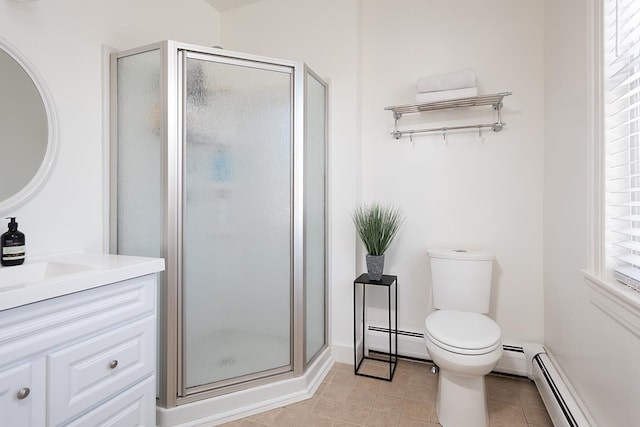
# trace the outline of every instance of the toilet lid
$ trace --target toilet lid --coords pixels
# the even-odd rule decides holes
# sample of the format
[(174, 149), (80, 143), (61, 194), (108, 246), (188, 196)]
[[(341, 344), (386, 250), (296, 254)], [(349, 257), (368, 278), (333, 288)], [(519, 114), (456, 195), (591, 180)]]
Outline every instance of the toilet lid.
[(438, 310), (427, 317), (425, 322), (427, 337), (435, 344), (446, 350), (462, 354), (486, 354), (498, 348), (501, 343), (501, 331), (498, 325), (487, 316), (477, 313), (443, 310)]

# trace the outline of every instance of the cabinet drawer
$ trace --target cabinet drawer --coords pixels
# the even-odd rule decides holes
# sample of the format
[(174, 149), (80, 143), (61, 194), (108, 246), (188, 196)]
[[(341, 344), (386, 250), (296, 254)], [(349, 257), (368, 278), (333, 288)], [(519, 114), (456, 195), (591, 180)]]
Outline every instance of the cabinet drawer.
[(78, 341), (89, 334), (93, 334), (98, 330), (111, 328), (135, 319), (151, 315), (155, 312), (156, 293), (156, 275), (149, 275), (122, 282), (48, 300), (9, 310), (0, 311), (0, 365), (35, 354)]
[(155, 368), (155, 317), (148, 317), (123, 327), (96, 336), (48, 355), (47, 359), (48, 371), (48, 412), (51, 425), (56, 425), (105, 401), (145, 377), (153, 375)]
[(155, 383), (154, 377), (150, 377), (139, 384), (100, 406), (94, 410), (67, 425), (69, 427), (84, 427), (88, 426), (113, 427), (134, 427), (139, 426), (144, 427), (156, 425), (155, 420)]

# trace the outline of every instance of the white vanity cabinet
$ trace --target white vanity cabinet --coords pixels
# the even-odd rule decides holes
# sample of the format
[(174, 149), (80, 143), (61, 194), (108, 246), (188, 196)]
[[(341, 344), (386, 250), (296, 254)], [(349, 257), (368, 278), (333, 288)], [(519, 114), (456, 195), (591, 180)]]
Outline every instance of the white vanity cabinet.
[(157, 274), (143, 276), (0, 311), (0, 426), (31, 427), (71, 425), (78, 426), (155, 426), (156, 295)]

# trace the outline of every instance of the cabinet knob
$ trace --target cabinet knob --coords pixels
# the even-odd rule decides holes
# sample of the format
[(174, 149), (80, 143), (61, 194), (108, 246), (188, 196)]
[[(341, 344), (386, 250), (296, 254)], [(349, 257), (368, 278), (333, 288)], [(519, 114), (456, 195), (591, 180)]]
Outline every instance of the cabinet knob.
[(109, 367), (112, 369), (114, 369), (118, 366), (118, 362), (117, 360), (113, 360), (109, 363)]
[(30, 393), (30, 389), (27, 387), (20, 389), (17, 394), (17, 398), (20, 400), (22, 400), (28, 397)]

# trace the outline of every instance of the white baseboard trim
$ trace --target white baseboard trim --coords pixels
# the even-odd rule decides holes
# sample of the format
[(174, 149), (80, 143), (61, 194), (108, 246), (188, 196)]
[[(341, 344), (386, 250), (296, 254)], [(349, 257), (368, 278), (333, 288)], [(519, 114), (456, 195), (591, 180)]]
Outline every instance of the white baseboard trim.
[(335, 362), (331, 354), (331, 350), (327, 348), (308, 369), (306, 373), (299, 377), (284, 380), (200, 401), (182, 405), (172, 408), (156, 407), (156, 424), (160, 427), (193, 427), (205, 424), (213, 426), (229, 422), (282, 406), (311, 398)]
[(331, 346), (331, 354), (335, 361), (335, 362), (340, 363), (353, 365), (354, 359), (353, 348), (351, 344), (347, 345), (333, 344)]

